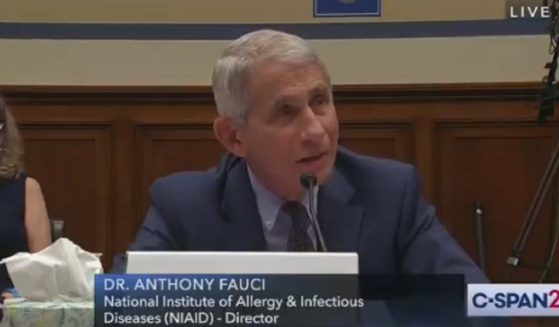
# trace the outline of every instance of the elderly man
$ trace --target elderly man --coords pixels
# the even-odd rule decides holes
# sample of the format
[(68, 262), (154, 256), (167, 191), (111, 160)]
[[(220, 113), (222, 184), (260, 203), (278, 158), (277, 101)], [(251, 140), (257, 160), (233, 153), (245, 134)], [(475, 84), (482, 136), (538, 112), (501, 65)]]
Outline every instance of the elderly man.
[[(272, 30), (260, 30), (242, 36), (228, 46), (214, 67), (212, 83), (219, 116), (214, 122), (215, 135), (228, 152), (218, 167), (205, 172), (185, 172), (158, 179), (151, 188), (151, 208), (130, 250), (238, 251), (314, 251), (320, 246), (308, 216), (308, 193), (299, 181), (303, 173), (313, 173), (318, 181), (316, 211), (327, 251), (358, 252), (360, 274), (425, 273), (430, 274), (463, 273), (468, 281), (486, 282), (485, 276), (452, 238), (436, 217), (434, 208), (422, 201), (418, 176), (413, 166), (389, 160), (361, 156), (338, 146), (338, 123), (329, 74), (323, 62), (304, 40), (296, 36)], [(122, 263), (117, 260), (116, 271), (124, 269)]]
[[(215, 136), (228, 152), (217, 168), (202, 172), (184, 172), (161, 178), (151, 188), (151, 206), (131, 250), (188, 251), (313, 251), (358, 252), (360, 274), (463, 274), (468, 282), (487, 282), (486, 277), (453, 239), (436, 217), (434, 209), (421, 199), (419, 178), (413, 166), (389, 160), (362, 156), (338, 146), (338, 123), (329, 74), (323, 62), (304, 40), (296, 36), (272, 30), (260, 30), (242, 36), (227, 47), (214, 67), (212, 85), (219, 116), (213, 123)], [(318, 186), (312, 195), (301, 184), (302, 174), (315, 177)], [(316, 212), (322, 234), (315, 232), (309, 212)], [(122, 257), (117, 257), (113, 271), (123, 273), (125, 264)], [(317, 198), (314, 210), (309, 209), (309, 195)]]
[[(434, 209), (421, 199), (419, 177), (412, 166), (394, 161), (361, 156), (338, 146), (338, 123), (329, 74), (322, 61), (302, 38), (273, 30), (261, 30), (241, 36), (227, 47), (214, 67), (212, 83), (219, 116), (213, 124), (216, 137), (228, 152), (218, 167), (205, 172), (188, 172), (176, 174), (156, 180), (151, 190), (151, 206), (131, 250), (226, 251), (311, 251), (321, 250), (358, 253), (360, 274), (463, 274), (468, 282), (487, 282), (486, 278), (436, 218)], [(316, 194), (309, 194), (300, 181), (302, 174), (314, 175), (317, 182)], [(309, 218), (311, 211), (316, 211), (323, 237), (318, 237)], [(317, 196), (315, 210), (309, 208), (308, 196)], [(123, 260), (118, 257), (114, 271), (124, 271)]]

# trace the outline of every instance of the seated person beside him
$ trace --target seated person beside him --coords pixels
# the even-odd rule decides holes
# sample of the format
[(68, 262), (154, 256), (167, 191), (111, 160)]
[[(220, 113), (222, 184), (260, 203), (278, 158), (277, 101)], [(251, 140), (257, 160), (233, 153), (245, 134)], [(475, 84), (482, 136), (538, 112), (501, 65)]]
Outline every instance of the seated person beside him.
[[(50, 226), (45, 201), (39, 183), (33, 178), (26, 176), (22, 162), (23, 148), (17, 125), (5, 102), (0, 97), (0, 227), (0, 260), (19, 252), (36, 252), (48, 246), (51, 242)], [(10, 290), (13, 286), (5, 265), (0, 265), (0, 290), (3, 299), (12, 295)]]

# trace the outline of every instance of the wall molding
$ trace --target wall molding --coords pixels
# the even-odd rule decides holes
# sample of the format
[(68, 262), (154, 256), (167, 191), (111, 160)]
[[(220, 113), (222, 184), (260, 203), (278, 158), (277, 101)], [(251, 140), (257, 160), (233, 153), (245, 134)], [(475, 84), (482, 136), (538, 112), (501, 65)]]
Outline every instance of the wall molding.
[[(144, 103), (213, 103), (212, 91), (210, 86), (67, 86), (38, 86), (28, 85), (22, 86), (0, 85), (0, 93), (4, 95), (9, 102), (20, 103), (73, 103), (77, 102), (96, 103), (129, 103), (133, 102)], [(501, 100), (511, 99), (520, 100), (536, 100), (541, 87), (541, 83), (527, 82), (517, 82), (513, 83), (467, 83), (445, 84), (353, 85), (334, 85), (334, 95), (337, 101), (350, 102), (402, 101), (407, 102), (414, 100), (468, 100), (490, 99)]]

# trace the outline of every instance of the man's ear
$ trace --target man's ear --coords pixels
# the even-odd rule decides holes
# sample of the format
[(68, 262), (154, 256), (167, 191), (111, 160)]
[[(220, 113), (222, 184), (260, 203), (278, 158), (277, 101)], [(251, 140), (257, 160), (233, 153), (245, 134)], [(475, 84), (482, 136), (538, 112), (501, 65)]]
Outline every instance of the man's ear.
[(213, 125), (214, 134), (219, 142), (231, 153), (239, 157), (245, 157), (245, 149), (244, 144), (242, 140), (240, 130), (242, 126), (231, 118), (225, 117), (219, 117), (214, 120)]

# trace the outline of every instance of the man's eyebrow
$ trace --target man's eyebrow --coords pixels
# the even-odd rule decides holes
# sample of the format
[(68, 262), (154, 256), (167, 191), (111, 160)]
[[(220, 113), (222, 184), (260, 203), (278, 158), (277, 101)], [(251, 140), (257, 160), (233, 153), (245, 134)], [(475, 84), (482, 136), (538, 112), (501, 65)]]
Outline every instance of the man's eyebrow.
[(320, 84), (311, 89), (311, 93), (313, 94), (320, 93), (329, 93), (329, 89), (326, 85)]
[(281, 103), (288, 102), (296, 97), (289, 95), (283, 94), (285, 95), (281, 95), (274, 99), (273, 100), (272, 102), (273, 106), (276, 106)]

